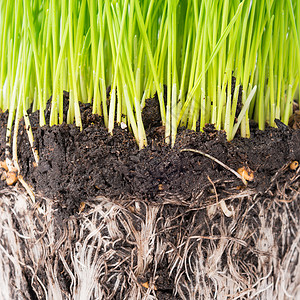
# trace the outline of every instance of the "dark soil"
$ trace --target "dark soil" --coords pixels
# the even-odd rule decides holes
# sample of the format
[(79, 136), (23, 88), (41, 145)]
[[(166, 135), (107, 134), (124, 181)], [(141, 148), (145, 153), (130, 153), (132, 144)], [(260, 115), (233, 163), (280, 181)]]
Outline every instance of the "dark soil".
[[(251, 139), (237, 137), (228, 143), (225, 132), (215, 130), (213, 125), (207, 125), (203, 132), (196, 132), (180, 128), (174, 149), (164, 143), (164, 129), (161, 124), (157, 99), (153, 98), (146, 101), (143, 117), (148, 138), (148, 145), (144, 150), (139, 150), (132, 134), (126, 129), (116, 126), (112, 135), (108, 134), (102, 118), (92, 114), (92, 107), (88, 105), (81, 105), (83, 131), (81, 131), (73, 125), (48, 126), (38, 127), (38, 111), (29, 115), (37, 150), (40, 158), (39, 165), (35, 165), (23, 120), (20, 124), (18, 139), (18, 158), (22, 175), (37, 195), (43, 196), (55, 200), (61, 219), (78, 214), (81, 203), (102, 195), (118, 201), (125, 199), (137, 199), (152, 203), (169, 204), (177, 204), (176, 209), (187, 206), (191, 208), (216, 201), (215, 190), (220, 200), (239, 192), (244, 188), (242, 181), (229, 171), (211, 159), (195, 153), (179, 151), (185, 148), (200, 150), (216, 158), (234, 170), (244, 166), (249, 167), (254, 173), (254, 180), (248, 182), (248, 188), (262, 194), (276, 188), (277, 182), (288, 182), (295, 172), (289, 168), (289, 163), (295, 160), (300, 161), (300, 131), (282, 125), (279, 129), (267, 127), (264, 132), (258, 130), (255, 124), (251, 124)], [(161, 299), (173, 291), (173, 281), (164, 275), (165, 265), (158, 272), (162, 274), (156, 284), (161, 291)], [(5, 138), (5, 128), (8, 114), (0, 114), (1, 160), (4, 160)], [(0, 181), (0, 188), (6, 187), (5, 181)], [(174, 214), (173, 206), (169, 206), (170, 214)], [(69, 95), (65, 93), (66, 109)], [(49, 120), (49, 106), (45, 118)], [(186, 222), (190, 222), (187, 216)]]
[[(148, 147), (140, 151), (132, 135), (127, 129), (121, 129), (117, 124), (112, 135), (108, 134), (101, 117), (92, 114), (92, 108), (89, 104), (81, 106), (83, 130), (81, 131), (73, 125), (48, 126), (38, 127), (38, 112), (29, 115), (37, 150), (40, 157), (40, 163), (36, 168), (23, 121), (20, 123), (18, 139), (18, 157), (22, 175), (36, 193), (56, 200), (68, 215), (75, 214), (78, 210), (81, 202), (102, 195), (117, 199), (128, 197), (142, 199), (152, 202), (160, 202), (167, 198), (176, 199), (183, 204), (205, 201), (211, 189), (211, 181), (217, 184), (217, 191), (225, 196), (229, 190), (234, 191), (242, 185), (242, 181), (214, 161), (199, 154), (179, 151), (184, 148), (200, 150), (218, 159), (234, 170), (247, 165), (255, 174), (253, 182), (249, 182), (249, 187), (263, 192), (269, 187), (271, 179), (282, 166), (293, 160), (300, 160), (300, 131), (291, 129), (283, 125), (280, 129), (268, 128), (262, 132), (252, 125), (252, 135), (250, 139), (237, 137), (231, 142), (227, 142), (225, 132), (215, 130), (213, 125), (207, 125), (202, 133), (179, 128), (175, 147), (171, 148), (164, 143), (164, 129), (161, 125), (159, 113), (151, 114), (158, 109), (157, 98), (147, 100), (143, 118), (147, 124)], [(6, 113), (1, 115), (2, 159), (4, 158)], [(285, 173), (287, 177), (293, 173), (288, 167)], [(197, 194), (206, 187), (206, 191), (201, 196)], [(49, 119), (49, 108), (46, 113), (46, 119)], [(65, 98), (67, 104), (68, 93)]]
[[(179, 128), (176, 143), (173, 149), (164, 143), (164, 129), (161, 125), (157, 98), (147, 100), (143, 115), (148, 138), (148, 147), (140, 151), (131, 133), (126, 129), (121, 129), (117, 124), (112, 135), (108, 134), (102, 118), (91, 113), (92, 109), (89, 104), (81, 106), (83, 130), (81, 131), (73, 125), (48, 126), (38, 127), (38, 112), (29, 115), (37, 150), (40, 157), (40, 164), (36, 167), (23, 121), (20, 125), (18, 139), (18, 157), (22, 175), (36, 193), (57, 200), (58, 205), (69, 215), (77, 213), (81, 202), (102, 195), (117, 199), (126, 197), (143, 199), (152, 202), (160, 202), (167, 198), (175, 199), (183, 204), (205, 201), (208, 197), (211, 189), (211, 181), (217, 183), (217, 191), (224, 195), (239, 188), (242, 184), (240, 179), (214, 161), (201, 155), (189, 152), (179, 152), (184, 148), (200, 150), (218, 159), (234, 170), (247, 165), (255, 174), (253, 182), (249, 182), (249, 186), (263, 193), (269, 186), (271, 179), (282, 166), (294, 160), (300, 160), (300, 131), (291, 129), (283, 125), (280, 129), (268, 128), (262, 132), (252, 125), (252, 135), (250, 139), (237, 137), (231, 142), (227, 142), (225, 132), (215, 130), (213, 125), (207, 125), (202, 133)], [(2, 161), (4, 158), (6, 113), (0, 115)], [(66, 110), (69, 95), (65, 92)], [(292, 175), (292, 171), (287, 168), (286, 176)], [(201, 196), (196, 195), (205, 188), (207, 189)], [(49, 119), (49, 108), (46, 112), (46, 119)], [(5, 185), (4, 180), (1, 185)]]

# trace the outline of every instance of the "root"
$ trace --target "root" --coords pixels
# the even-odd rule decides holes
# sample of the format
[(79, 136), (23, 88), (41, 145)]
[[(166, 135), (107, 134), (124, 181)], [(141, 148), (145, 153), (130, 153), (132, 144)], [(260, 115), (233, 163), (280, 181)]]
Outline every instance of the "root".
[(277, 190), (272, 189), (272, 198), (267, 194), (258, 194), (249, 188), (221, 199), (217, 193), (216, 183), (212, 181), (215, 193), (213, 205), (227, 199), (235, 213), (228, 219), (220, 209), (209, 215), (206, 210), (207, 204), (187, 205), (170, 203), (152, 204), (136, 199), (120, 200), (116, 203), (105, 197), (99, 197), (91, 201), (84, 200), (86, 207), (82, 212), (62, 220), (52, 199), (43, 199), (42, 206), (46, 208), (43, 214), (29, 201), (27, 196), (17, 191), (7, 190), (0, 192), (0, 299), (18, 299), (18, 291), (23, 291), (24, 298), (53, 299), (131, 299), (216, 299), (298, 299), (300, 295), (300, 247), (300, 205), (299, 201), (300, 185), (299, 181), (293, 181), (292, 185), (276, 182)]
[(39, 162), (39, 155), (37, 149), (35, 149), (34, 144), (34, 139), (30, 122), (29, 117), (26, 111), (24, 111), (24, 115), (25, 127), (27, 134), (28, 138), (31, 148), (36, 165), (38, 166)]
[[(222, 199), (219, 203), (220, 206), (224, 214), (228, 217), (232, 217), (234, 214), (234, 210), (230, 211), (226, 205), (225, 201), (223, 200)], [(215, 185), (214, 184), (210, 178), (211, 177), (207, 176), (209, 181), (210, 181), (213, 187), (216, 197), (216, 202), (218, 202), (218, 197)]]
[(219, 160), (208, 154), (199, 150), (191, 149), (181, 149), (180, 152), (192, 152), (200, 154), (214, 161), (226, 169), (234, 174), (237, 178), (241, 179), (244, 185), (247, 186), (247, 182), (246, 179), (237, 172)]
[[(6, 146), (6, 162), (9, 172), (13, 172), (15, 169), (17, 173), (17, 177), (15, 181), (18, 180), (24, 188), (28, 194), (33, 204), (35, 204), (35, 196), (31, 188), (26, 182), (23, 177), (20, 173), (20, 167), (18, 162), (17, 145), (17, 141), (19, 125), (20, 119), (16, 118), (13, 138), (12, 149), (13, 154), (12, 156), (12, 160), (10, 160), (9, 156), (9, 152), (8, 150), (10, 146), (10, 145), (9, 141)], [(26, 126), (26, 131), (28, 135), (29, 140), (33, 154), (36, 164), (37, 166), (39, 162), (39, 160), (38, 151), (34, 149), (33, 145), (34, 141), (33, 140), (33, 136), (32, 132), (28, 115), (25, 112), (24, 118)], [(39, 208), (40, 214), (43, 211)]]

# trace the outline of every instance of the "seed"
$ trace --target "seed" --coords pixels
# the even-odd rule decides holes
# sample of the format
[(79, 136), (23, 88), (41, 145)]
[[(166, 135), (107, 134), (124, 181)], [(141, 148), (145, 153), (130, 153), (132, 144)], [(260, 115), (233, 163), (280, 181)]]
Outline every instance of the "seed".
[(296, 170), (297, 169), (299, 165), (298, 161), (293, 161), (292, 163), (291, 161), (290, 168), (292, 170)]
[(163, 184), (159, 184), (158, 187), (159, 192), (160, 191), (164, 190)]
[(85, 204), (86, 206), (85, 202), (81, 202), (80, 205), (79, 209), (79, 213), (82, 213), (85, 208)]
[(236, 171), (246, 180), (249, 181), (253, 181), (254, 179), (254, 172), (248, 167), (244, 166), (240, 168)]
[(148, 282), (144, 282), (146, 283), (142, 283), (142, 286), (148, 289), (149, 287), (149, 286)]
[(6, 181), (7, 185), (10, 185), (8, 186), (12, 185), (17, 182), (18, 179), (16, 173), (14, 172), (7, 172), (6, 177)]
[[(146, 282), (141, 284), (144, 288), (149, 289), (149, 284), (150, 283)], [(154, 285), (152, 286), (153, 290), (157, 290), (156, 286)]]

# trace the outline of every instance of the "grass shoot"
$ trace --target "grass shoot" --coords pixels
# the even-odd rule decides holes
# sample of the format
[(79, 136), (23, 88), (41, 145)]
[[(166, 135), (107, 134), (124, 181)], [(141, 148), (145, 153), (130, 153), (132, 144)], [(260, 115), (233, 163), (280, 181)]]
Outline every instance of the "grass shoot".
[[(103, 116), (104, 122), (111, 134), (116, 123), (125, 123), (135, 136), (140, 148), (147, 145), (145, 130), (142, 120), (142, 111), (146, 99), (157, 93), (167, 142), (174, 146), (178, 125), (195, 130), (202, 130), (206, 123), (214, 123), (217, 129), (225, 129), (229, 140), (233, 139), (239, 128), (243, 137), (249, 137), (249, 119), (254, 119), (262, 130), (266, 124), (275, 126), (274, 119), (279, 118), (287, 125), (295, 98), (299, 101), (300, 37), (300, 2), (293, 0), (285, 1), (231, 0), (214, 1), (126, 0), (115, 1), (91, 0), (74, 1), (40, 0), (10, 1), (0, 0), (0, 57), (1, 61), (0, 80), (0, 109), (9, 111), (7, 134), (8, 141), (14, 119), (23, 116), (31, 105), (34, 110), (40, 110), (40, 126), (46, 125), (44, 113), (47, 100), (52, 95), (50, 125), (63, 123), (63, 90), (70, 91), (70, 97), (67, 120), (82, 128), (79, 103), (93, 103), (93, 113)], [(111, 92), (108, 100), (106, 93), (107, 87), (111, 87)], [(164, 84), (168, 90), (164, 96)], [(239, 90), (243, 93), (239, 99)]]

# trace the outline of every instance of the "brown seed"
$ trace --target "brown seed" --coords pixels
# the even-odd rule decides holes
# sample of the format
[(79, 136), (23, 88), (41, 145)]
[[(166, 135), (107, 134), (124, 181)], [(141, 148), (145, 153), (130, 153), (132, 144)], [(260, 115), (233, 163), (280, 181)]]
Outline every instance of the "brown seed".
[(85, 202), (81, 202), (80, 205), (79, 209), (79, 213), (82, 213), (85, 208), (85, 204), (86, 206)]
[(160, 191), (164, 190), (163, 184), (159, 184), (158, 187), (159, 192)]
[(149, 286), (148, 282), (143, 283), (141, 284), (143, 287), (148, 289), (149, 287)]
[(298, 168), (299, 164), (299, 162), (297, 161), (293, 161), (292, 163), (291, 161), (290, 168), (292, 170), (296, 170)]
[(244, 166), (240, 168), (236, 171), (246, 180), (249, 181), (253, 181), (254, 179), (254, 172), (248, 167)]
[[(149, 289), (149, 284), (150, 283), (146, 282), (141, 284), (144, 288)], [(157, 290), (156, 286), (154, 285), (151, 287), (155, 290)]]
[(6, 171), (8, 171), (8, 168), (5, 159), (4, 161), (0, 161), (0, 167)]
[(8, 186), (12, 185), (17, 182), (18, 179), (16, 173), (14, 172), (7, 172), (6, 177), (6, 181), (7, 185), (10, 185)]

